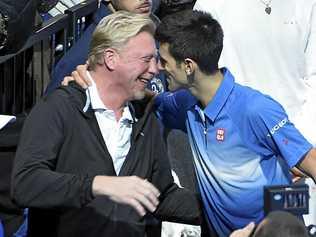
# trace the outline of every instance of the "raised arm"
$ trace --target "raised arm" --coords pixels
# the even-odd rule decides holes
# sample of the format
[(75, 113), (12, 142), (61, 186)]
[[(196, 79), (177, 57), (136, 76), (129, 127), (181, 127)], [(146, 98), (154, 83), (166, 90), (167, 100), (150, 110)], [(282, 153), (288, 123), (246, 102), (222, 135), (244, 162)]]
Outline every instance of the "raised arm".
[(302, 171), (315, 179), (315, 173), (316, 169), (315, 164), (316, 161), (315, 150), (312, 146), (288, 118), (288, 117), (281, 105), (271, 99), (266, 99), (256, 103), (261, 107), (257, 107), (249, 120), (250, 127), (254, 128), (256, 139), (270, 149), (275, 155), (279, 155), (284, 158), (290, 168), (292, 168), (292, 172), (296, 175), (302, 176), (303, 174), (298, 171)]
[(67, 76), (63, 79), (62, 84), (64, 86), (66, 86), (70, 83), (68, 82), (74, 81), (78, 84), (84, 89), (91, 85), (91, 81), (90, 80), (87, 76), (87, 67), (89, 67), (85, 64), (86, 65), (80, 65), (76, 67), (76, 70), (71, 73), (71, 76)]
[(176, 129), (180, 129), (186, 132), (185, 121), (186, 121), (187, 113), (188, 109), (195, 104), (197, 100), (192, 96), (188, 90), (183, 89), (173, 92), (167, 92), (159, 94), (155, 97), (155, 101), (154, 105), (156, 114), (159, 119), (165, 127)]

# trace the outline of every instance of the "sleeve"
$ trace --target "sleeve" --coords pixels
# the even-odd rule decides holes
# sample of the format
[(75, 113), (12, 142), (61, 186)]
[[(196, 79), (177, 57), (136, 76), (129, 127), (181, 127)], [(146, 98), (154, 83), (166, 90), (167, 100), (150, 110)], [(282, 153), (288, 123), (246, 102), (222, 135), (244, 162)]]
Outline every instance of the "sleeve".
[[(161, 136), (155, 136), (156, 140), (153, 144), (152, 150), (154, 154), (154, 166), (153, 171), (152, 182), (161, 192), (160, 198), (160, 203), (157, 209), (154, 214), (158, 218), (165, 221), (170, 221), (189, 224), (200, 224), (201, 220), (201, 209), (199, 205), (199, 201), (197, 195), (190, 191), (184, 188), (179, 188), (177, 184), (174, 181), (171, 173), (171, 169), (169, 160), (167, 154), (166, 148), (163, 141)], [(159, 126), (158, 129), (153, 132), (159, 133)]]
[(180, 129), (186, 133), (186, 128), (185, 124), (186, 118), (186, 112), (189, 107), (197, 102), (195, 98), (186, 90), (180, 90), (175, 92), (167, 92), (159, 94), (155, 98), (154, 106), (158, 119), (162, 122), (165, 127), (176, 129)]
[(285, 111), (281, 105), (269, 97), (263, 97), (258, 100), (253, 100), (256, 104), (248, 108), (248, 131), (252, 131), (259, 142), (260, 143), (271, 151), (273, 155), (280, 155), (287, 163), (291, 167), (295, 166), (305, 155), (312, 147), (312, 146), (303, 136), (289, 119)]
[(38, 103), (34, 108), (25, 121), (15, 159), (13, 170), (11, 194), (16, 203), (21, 206), (28, 207), (45, 208), (80, 207), (92, 200), (92, 182), (94, 177), (89, 177), (85, 175), (76, 175), (68, 173), (62, 173), (55, 171), (58, 164), (58, 153), (60, 148), (63, 143), (64, 137), (67, 130), (67, 123), (65, 117), (72, 111), (66, 100), (62, 100), (63, 95), (58, 91), (48, 99)]

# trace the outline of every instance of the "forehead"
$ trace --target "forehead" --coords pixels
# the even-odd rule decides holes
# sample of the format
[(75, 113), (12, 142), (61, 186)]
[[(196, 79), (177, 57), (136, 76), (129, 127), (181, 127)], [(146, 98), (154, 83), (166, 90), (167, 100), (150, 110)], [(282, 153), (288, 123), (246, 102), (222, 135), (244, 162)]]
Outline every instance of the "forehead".
[(169, 44), (167, 43), (162, 43), (161, 45), (160, 43), (159, 52), (160, 57), (164, 59), (165, 60), (174, 60), (174, 59), (170, 53), (169, 48)]
[(123, 49), (123, 51), (129, 54), (134, 54), (135, 56), (139, 55), (143, 55), (144, 56), (145, 54), (156, 55), (156, 51), (155, 41), (153, 37), (153, 35), (148, 32), (145, 31), (138, 34), (130, 39), (129, 40)]

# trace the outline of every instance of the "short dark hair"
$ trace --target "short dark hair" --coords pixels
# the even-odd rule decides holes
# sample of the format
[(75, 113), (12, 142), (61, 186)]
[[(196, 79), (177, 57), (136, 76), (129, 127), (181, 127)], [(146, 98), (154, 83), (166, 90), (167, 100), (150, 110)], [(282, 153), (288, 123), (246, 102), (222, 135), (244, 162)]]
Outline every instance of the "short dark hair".
[(300, 220), (295, 216), (287, 212), (283, 211), (272, 211), (274, 212), (270, 212), (264, 220), (264, 222), (262, 225), (257, 231), (254, 236), (255, 237), (308, 237), (309, 235), (303, 221)]
[(183, 61), (187, 58), (190, 58), (197, 63), (201, 71), (207, 74), (213, 74), (218, 68), (218, 62), (223, 46), (223, 32), (219, 23), (209, 14), (201, 11), (191, 10), (185, 10), (167, 16), (163, 18), (156, 31), (155, 37), (158, 42), (162, 44), (164, 43), (168, 43), (170, 53), (178, 63)]

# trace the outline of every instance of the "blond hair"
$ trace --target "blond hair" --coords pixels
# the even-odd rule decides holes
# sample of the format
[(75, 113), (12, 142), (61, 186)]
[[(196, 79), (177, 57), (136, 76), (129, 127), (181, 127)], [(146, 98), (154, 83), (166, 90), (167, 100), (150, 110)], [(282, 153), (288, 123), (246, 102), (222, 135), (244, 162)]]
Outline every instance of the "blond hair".
[(92, 36), (88, 58), (88, 62), (90, 70), (94, 70), (97, 64), (102, 64), (102, 61), (104, 50), (108, 48), (112, 48), (119, 51), (121, 49), (126, 45), (129, 39), (144, 31), (151, 33), (153, 35), (156, 27), (154, 23), (150, 18), (150, 17), (143, 14), (138, 14), (125, 11), (118, 11), (105, 17), (100, 21), (95, 30)]

